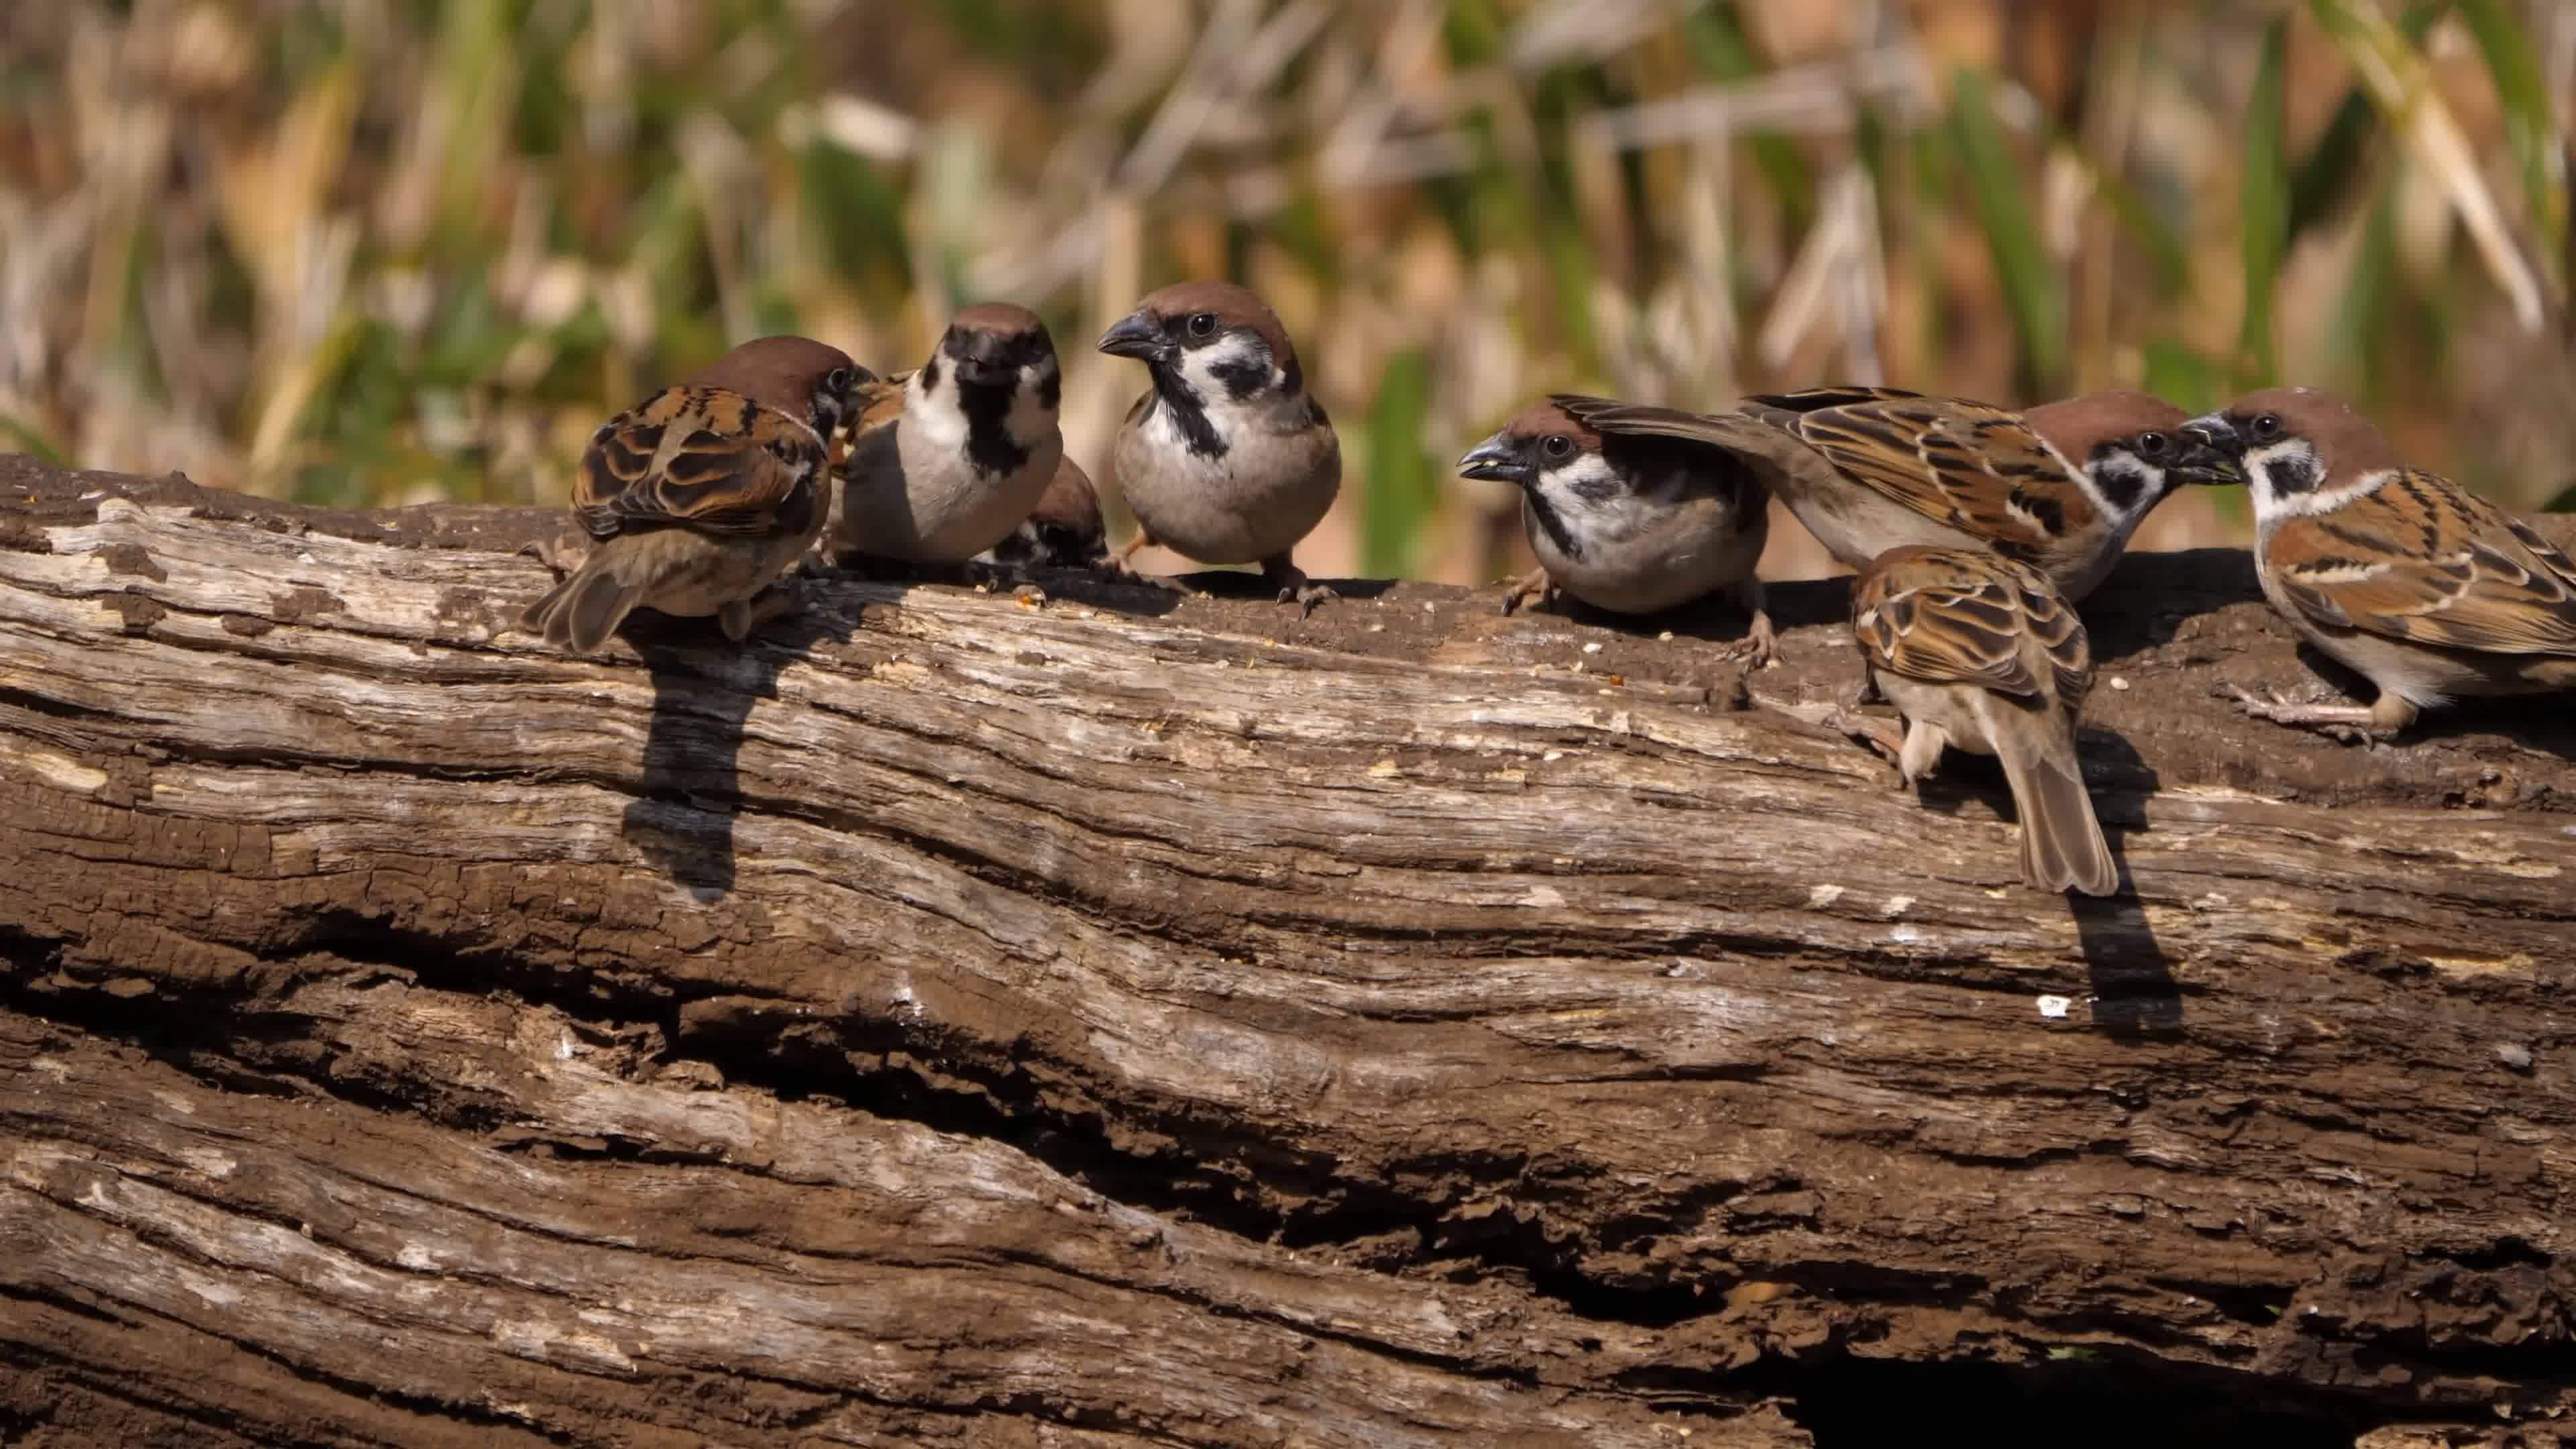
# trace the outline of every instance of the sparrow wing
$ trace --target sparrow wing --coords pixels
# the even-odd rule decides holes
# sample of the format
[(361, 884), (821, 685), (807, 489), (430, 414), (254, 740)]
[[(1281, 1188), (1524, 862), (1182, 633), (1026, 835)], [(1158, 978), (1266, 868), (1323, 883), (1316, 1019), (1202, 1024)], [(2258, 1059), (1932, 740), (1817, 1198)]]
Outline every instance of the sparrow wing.
[[(2040, 701), (2053, 691), (2072, 704), (2081, 700), (2090, 678), (2089, 648), (2075, 615), (2043, 578), (2010, 560), (1972, 557), (1956, 551), (1927, 551), (1885, 568), (1874, 567), (1861, 576), (1854, 593), (1853, 633), (1871, 664), (1898, 675), (1931, 683), (1974, 685), (2021, 699)], [(2051, 671), (2045, 682), (2035, 670), (2041, 666)]]
[(1846, 478), (1912, 510), (1986, 540), (2013, 556), (2027, 558), (2097, 523), (2097, 509), (2072, 477), (2071, 467), (2016, 413), (1973, 401), (1927, 397), (1884, 389), (1839, 388), (1747, 399), (1748, 415), (1798, 436), (1825, 457)]
[(825, 444), (805, 422), (723, 389), (674, 387), (617, 417), (596, 432), (576, 475), (574, 508), (586, 529), (600, 540), (642, 527), (679, 526), (713, 535), (764, 536), (803, 531), (817, 500), (812, 482), (826, 461)]
[(1584, 427), (1607, 438), (1664, 440), (1720, 450), (1742, 467), (1693, 468), (1688, 476), (1688, 490), (1739, 502), (1738, 485), (1747, 480), (1766, 485), (1772, 477), (1796, 467), (1813, 467), (1812, 450), (1784, 432), (1739, 413), (1702, 414), (1586, 396), (1558, 394), (1548, 400)]
[(2359, 630), (2435, 647), (2494, 653), (2576, 656), (2576, 566), (2529, 527), (2436, 474), (2402, 469), (2381, 486), (2326, 513), (2295, 517), (2277, 526), (2263, 544), (2265, 561), (2282, 596), (2325, 628)]
[[(1781, 418), (1792, 417), (1826, 409), (1916, 399), (1925, 395), (1908, 390), (1869, 385), (1834, 385), (1781, 393), (1748, 395), (1741, 399), (1738, 410), (1751, 415), (1776, 414)], [(1777, 418), (1764, 417), (1774, 426), (1788, 426)]]

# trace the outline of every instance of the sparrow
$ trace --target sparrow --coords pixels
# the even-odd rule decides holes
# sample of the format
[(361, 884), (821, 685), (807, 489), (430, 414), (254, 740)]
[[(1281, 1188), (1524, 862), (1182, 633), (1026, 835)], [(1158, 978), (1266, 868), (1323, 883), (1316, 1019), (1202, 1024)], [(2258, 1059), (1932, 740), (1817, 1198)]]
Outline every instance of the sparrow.
[(1108, 552), (1102, 515), (1095, 487), (1085, 470), (1070, 456), (1064, 456), (1033, 513), (1000, 542), (976, 557), (978, 562), (1004, 568), (1090, 568), (1106, 564)]
[(2075, 723), (2092, 674), (2087, 636), (2073, 608), (2040, 570), (1984, 549), (1905, 546), (1881, 554), (1855, 579), (1852, 626), (1870, 681), (1907, 721), (1901, 745), (1879, 736), (1872, 742), (1895, 756), (1904, 786), (1932, 774), (1946, 745), (1999, 758), (2021, 821), (2024, 878), (2034, 889), (2108, 895), (2118, 889), (2118, 874), (2083, 783), (2075, 747)]
[(845, 563), (854, 555), (922, 564), (963, 564), (1007, 539), (1035, 513), (1064, 460), (1058, 417), (1062, 378), (1051, 335), (1036, 314), (1012, 304), (987, 301), (958, 312), (924, 365), (869, 387), (852, 436), (833, 539)]
[(1754, 570), (1767, 538), (1767, 495), (1754, 459), (1802, 446), (1749, 418), (1710, 418), (1700, 431), (1738, 434), (1736, 447), (1629, 429), (1607, 420), (1660, 413), (1599, 398), (1555, 394), (1529, 407), (1459, 460), (1460, 476), (1513, 483), (1522, 490), (1521, 520), (1541, 567), (1513, 582), (1502, 607), (1507, 614), (1526, 598), (1560, 590), (1596, 608), (1637, 615), (1669, 609), (1722, 588), (1732, 592), (1753, 618), (1742, 651), (1758, 666), (1777, 656), (1776, 638)]
[(1335, 593), (1309, 580), (1291, 561), (1292, 548), (1322, 519), (1338, 492), (1341, 463), (1337, 437), (1322, 406), (1307, 393), (1296, 352), (1272, 310), (1250, 291), (1228, 282), (1199, 281), (1172, 285), (1152, 293), (1098, 341), (1100, 352), (1145, 361), (1152, 385), (1128, 411), (1111, 450), (1114, 481), (1140, 528), (1116, 557), (1122, 571), (1138, 549), (1157, 542), (1204, 564), (1260, 563), (1264, 577), (1308, 613)]
[(2442, 476), (2406, 466), (2387, 437), (2346, 403), (2317, 389), (2287, 388), (2256, 392), (2184, 425), (2185, 434), (2239, 460), (2256, 512), (2255, 560), (2260, 587), (2276, 611), (2317, 648), (2370, 679), (2379, 692), (2373, 705), (2295, 705), (2229, 690), (2244, 713), (2290, 726), (2318, 729), (2348, 741), (2402, 732), (2423, 711), (2462, 697), (2526, 694), (2576, 688), (2576, 564), (2529, 526)]
[(584, 653), (596, 651), (638, 605), (676, 616), (715, 616), (728, 639), (738, 643), (787, 607), (787, 599), (769, 586), (818, 539), (828, 515), (827, 493), (841, 420), (870, 374), (838, 349), (799, 336), (772, 336), (737, 346), (695, 376), (614, 417), (594, 433), (577, 470), (572, 508), (594, 543), (572, 574), (522, 614), (522, 625), (556, 645)]
[[(1895, 389), (1851, 386), (1746, 397), (1738, 410), (1808, 445), (1763, 479), (1796, 517), (1838, 560), (1857, 570), (1895, 546), (1983, 546), (2041, 568), (2069, 600), (2085, 597), (2110, 572), (2133, 529), (2164, 497), (2186, 482), (2236, 481), (2216, 453), (2184, 446), (2174, 433), (2186, 414), (2145, 393), (2105, 391), (2014, 412), (1972, 401), (1931, 397)], [(1625, 425), (1675, 436), (1699, 436), (1694, 414), (1672, 414)]]

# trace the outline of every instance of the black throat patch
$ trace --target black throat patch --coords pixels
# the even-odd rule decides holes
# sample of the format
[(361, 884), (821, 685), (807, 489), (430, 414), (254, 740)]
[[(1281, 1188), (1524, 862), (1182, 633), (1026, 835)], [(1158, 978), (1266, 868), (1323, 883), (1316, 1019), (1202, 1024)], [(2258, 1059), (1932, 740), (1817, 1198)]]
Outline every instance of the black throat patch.
[(1027, 464), (1032, 450), (1012, 439), (1007, 420), (1016, 392), (1015, 382), (984, 384), (969, 382), (962, 373), (957, 379), (959, 406), (967, 421), (966, 450), (970, 463), (988, 474), (1001, 475), (1011, 474)]
[(1584, 555), (1584, 549), (1555, 507), (1539, 488), (1533, 487), (1525, 491), (1524, 496), (1532, 516), (1560, 552), (1569, 559), (1580, 560)]
[[(1207, 416), (1204, 401), (1196, 389), (1173, 369), (1158, 364), (1148, 366), (1156, 396), (1155, 407), (1169, 410), (1190, 454), (1211, 458), (1224, 456), (1229, 450), (1229, 444)], [(1151, 408), (1140, 422), (1151, 417)]]

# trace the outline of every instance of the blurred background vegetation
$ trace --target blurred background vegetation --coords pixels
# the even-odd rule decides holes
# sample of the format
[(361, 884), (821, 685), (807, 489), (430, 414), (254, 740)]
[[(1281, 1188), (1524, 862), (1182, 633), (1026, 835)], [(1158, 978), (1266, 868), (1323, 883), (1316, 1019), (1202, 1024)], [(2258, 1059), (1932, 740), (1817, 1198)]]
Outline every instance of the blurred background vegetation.
[[(588, 429), (738, 339), (784, 329), (824, 337), (886, 371), (917, 363), (955, 305), (1000, 296), (1039, 307), (1068, 358), (1068, 440), (1093, 464), (1143, 375), (1088, 345), (1146, 289), (1193, 274), (1240, 277), (1281, 311), (1346, 439), (1345, 501), (1300, 556), (1315, 571), (1490, 580), (1518, 546), (1510, 493), (1451, 477), (1449, 462), (1531, 394), (1564, 387), (1711, 407), (1758, 388), (1872, 379), (2014, 403), (2107, 385), (2145, 386), (2194, 409), (2266, 380), (2313, 382), (2357, 394), (2414, 458), (2522, 508), (2545, 505), (2576, 473), (2567, 304), (2570, 104), (2576, 104), (2576, 6), (2549, 0), (1847, 0), (265, 0), (26, 0), (0, 8), (0, 446), (326, 503), (560, 500)], [(2197, 493), (2160, 513), (2149, 547), (2242, 538), (2242, 500)], [(1769, 571), (1784, 578), (1830, 568), (1794, 527), (1778, 529)]]

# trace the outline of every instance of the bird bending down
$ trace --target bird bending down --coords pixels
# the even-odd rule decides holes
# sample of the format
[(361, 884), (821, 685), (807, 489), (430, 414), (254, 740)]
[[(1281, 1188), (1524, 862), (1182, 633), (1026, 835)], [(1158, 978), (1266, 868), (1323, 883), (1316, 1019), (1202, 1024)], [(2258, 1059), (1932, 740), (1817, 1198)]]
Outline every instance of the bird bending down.
[(1751, 615), (1751, 627), (1740, 649), (1757, 667), (1777, 657), (1776, 638), (1754, 570), (1768, 534), (1766, 471), (1777, 471), (1772, 456), (1803, 446), (1747, 418), (1695, 418), (1687, 434), (1635, 431), (1620, 419), (1691, 416), (1562, 394), (1534, 404), (1460, 460), (1461, 476), (1510, 482), (1521, 490), (1521, 516), (1540, 568), (1512, 584), (1503, 607), (1508, 614), (1525, 598), (1559, 589), (1594, 607), (1625, 614), (1660, 613), (1721, 589), (1731, 592)]
[(2268, 602), (2308, 642), (2371, 680), (2379, 692), (2372, 706), (2293, 704), (2230, 688), (2238, 708), (2250, 716), (2332, 734), (2348, 743), (2403, 732), (2424, 711), (2463, 697), (2535, 694), (2576, 688), (2576, 563), (2529, 526), (2442, 476), (2406, 466), (2383, 434), (2342, 400), (2311, 388), (2258, 391), (2185, 425), (2187, 434), (2239, 461), (2256, 511), (2256, 574)]
[[(2108, 574), (2137, 525), (2169, 494), (2185, 482), (2236, 481), (2222, 457), (2178, 439), (2182, 410), (2134, 391), (2091, 394), (2016, 413), (1981, 403), (1876, 387), (1835, 387), (1744, 398), (1738, 411), (1805, 445), (1789, 452), (1768, 454), (1764, 483), (1832, 555), (1857, 570), (1896, 546), (1983, 547), (2041, 568), (2070, 601), (2084, 597)], [(1620, 427), (1736, 446), (1734, 432), (1711, 434), (1716, 419), (1658, 409), (1629, 409)]]
[(1908, 545), (1882, 554), (1854, 581), (1852, 628), (1870, 679), (1907, 722), (1901, 744), (1874, 737), (1872, 742), (1894, 754), (1905, 787), (1933, 774), (1945, 746), (1997, 757), (2007, 778), (2021, 824), (2023, 876), (2034, 889), (2108, 895), (2118, 890), (2118, 873), (2083, 783), (2074, 730), (2092, 670), (2086, 633), (2071, 606), (2039, 570), (1982, 549), (1938, 549)]
[(777, 336), (739, 345), (693, 377), (620, 414), (595, 432), (576, 472), (573, 509), (593, 542), (581, 564), (522, 615), (522, 626), (575, 653), (596, 651), (637, 606), (683, 617), (714, 615), (727, 638), (738, 643), (787, 606), (772, 584), (816, 541), (828, 515), (826, 492), (841, 420), (868, 373), (838, 349), (801, 337)]

